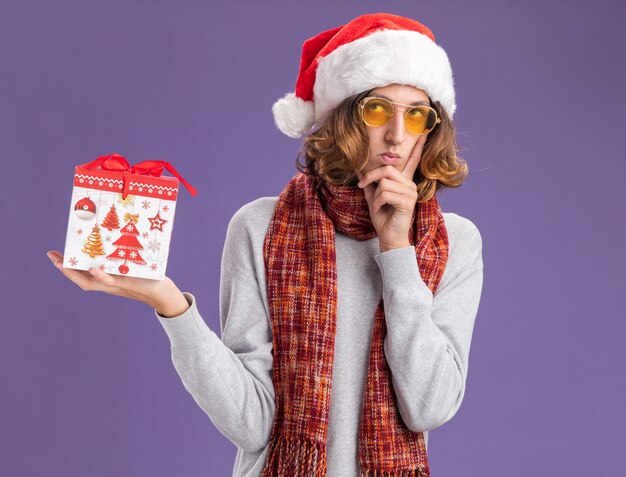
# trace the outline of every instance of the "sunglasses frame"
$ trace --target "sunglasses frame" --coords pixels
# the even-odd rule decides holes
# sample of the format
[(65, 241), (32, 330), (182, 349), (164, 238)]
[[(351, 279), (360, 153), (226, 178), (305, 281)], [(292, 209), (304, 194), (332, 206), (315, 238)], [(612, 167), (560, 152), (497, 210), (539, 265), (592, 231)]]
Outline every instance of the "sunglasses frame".
[[(394, 102), (391, 101), (385, 98), (374, 96), (369, 96), (362, 99), (358, 102), (360, 116), (364, 123), (372, 127), (381, 127), (388, 123), (393, 117), (397, 111), (402, 111), (401, 109), (397, 109), (396, 106), (404, 106), (408, 109), (404, 109), (405, 128), (410, 134), (417, 135), (426, 134), (435, 129), (436, 125), (442, 122), (438, 115), (436, 110), (430, 106), (422, 105), (410, 105)], [(427, 129), (421, 133), (413, 133), (407, 126), (407, 113), (413, 108), (426, 108), (432, 111), (435, 115), (435, 123), (431, 129)], [(386, 122), (380, 125), (374, 125), (370, 124), (364, 119), (363, 110), (365, 106), (369, 101), (374, 99), (383, 101), (392, 105), (393, 112), (389, 117)]]

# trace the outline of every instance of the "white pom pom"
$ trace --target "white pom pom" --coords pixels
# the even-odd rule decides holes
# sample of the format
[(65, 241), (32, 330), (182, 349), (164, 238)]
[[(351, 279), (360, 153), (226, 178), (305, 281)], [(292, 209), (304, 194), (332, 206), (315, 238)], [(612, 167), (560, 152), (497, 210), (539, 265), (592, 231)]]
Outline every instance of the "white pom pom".
[(314, 109), (312, 101), (305, 101), (296, 96), (294, 92), (290, 92), (274, 103), (272, 110), (274, 117), (275, 123), (279, 130), (288, 136), (293, 138), (297, 138), (312, 127), (314, 123)]

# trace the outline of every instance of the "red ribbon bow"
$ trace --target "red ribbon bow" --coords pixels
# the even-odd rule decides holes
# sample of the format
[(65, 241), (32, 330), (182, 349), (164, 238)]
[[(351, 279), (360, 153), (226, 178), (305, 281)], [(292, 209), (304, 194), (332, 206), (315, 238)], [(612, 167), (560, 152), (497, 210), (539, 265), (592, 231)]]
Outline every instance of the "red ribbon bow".
[(125, 200), (128, 194), (128, 185), (129, 183), (127, 179), (130, 174), (147, 175), (158, 177), (162, 175), (164, 168), (181, 181), (193, 196), (196, 196), (197, 192), (175, 169), (171, 164), (165, 161), (148, 160), (140, 162), (132, 166), (128, 162), (124, 157), (118, 154), (112, 154), (101, 156), (92, 161), (79, 167), (89, 170), (95, 169), (99, 166), (104, 170), (124, 172), (124, 187), (122, 196)]

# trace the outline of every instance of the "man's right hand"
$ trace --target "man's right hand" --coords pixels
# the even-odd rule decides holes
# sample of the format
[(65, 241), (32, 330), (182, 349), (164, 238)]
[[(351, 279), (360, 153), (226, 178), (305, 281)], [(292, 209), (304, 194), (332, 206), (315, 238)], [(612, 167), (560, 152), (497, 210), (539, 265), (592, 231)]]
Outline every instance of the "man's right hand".
[(63, 255), (56, 251), (51, 250), (46, 253), (54, 265), (69, 279), (85, 291), (101, 291), (109, 294), (126, 297), (142, 302), (150, 306), (166, 317), (178, 316), (189, 308), (189, 304), (184, 296), (176, 286), (172, 280), (166, 277), (162, 280), (157, 280), (116, 275), (112, 275), (93, 267), (88, 271), (72, 269), (63, 267)]

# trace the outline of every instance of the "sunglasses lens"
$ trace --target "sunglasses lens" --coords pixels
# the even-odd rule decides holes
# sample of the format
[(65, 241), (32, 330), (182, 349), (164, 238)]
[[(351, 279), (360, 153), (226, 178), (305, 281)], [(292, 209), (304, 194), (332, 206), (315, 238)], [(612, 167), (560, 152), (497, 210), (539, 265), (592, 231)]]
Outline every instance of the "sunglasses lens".
[(393, 114), (393, 105), (382, 99), (371, 99), (365, 103), (362, 109), (363, 118), (366, 123), (372, 126), (380, 126), (388, 122)]
[[(390, 120), (394, 113), (394, 107), (392, 103), (382, 98), (373, 98), (367, 100), (362, 106), (361, 110), (363, 119), (365, 123), (371, 126), (381, 126), (385, 124)], [(414, 134), (420, 134), (428, 132), (434, 128), (436, 124), (437, 118), (435, 111), (426, 106), (416, 106), (407, 110), (405, 114), (405, 124), (408, 131)]]
[(409, 131), (416, 134), (420, 134), (429, 131), (434, 127), (436, 119), (435, 113), (430, 109), (426, 107), (415, 107), (407, 111), (406, 116), (406, 126)]

